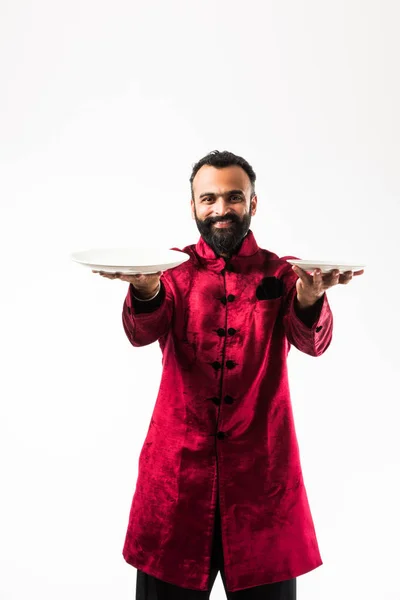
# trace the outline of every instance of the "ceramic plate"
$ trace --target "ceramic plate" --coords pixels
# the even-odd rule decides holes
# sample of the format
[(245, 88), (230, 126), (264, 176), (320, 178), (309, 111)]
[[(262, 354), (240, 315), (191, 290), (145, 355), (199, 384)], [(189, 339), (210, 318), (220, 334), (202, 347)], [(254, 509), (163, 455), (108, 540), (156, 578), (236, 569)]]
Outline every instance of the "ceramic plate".
[(97, 271), (103, 271), (108, 273), (139, 274), (150, 274), (176, 267), (183, 263), (189, 259), (189, 255), (185, 253), (173, 250), (136, 249), (134, 248), (111, 248), (107, 249), (93, 249), (71, 253), (72, 260)]
[(332, 270), (337, 269), (342, 273), (349, 271), (358, 271), (364, 269), (366, 265), (356, 265), (353, 263), (346, 263), (331, 261), (309, 260), (304, 260), (286, 259), (290, 264), (299, 266), (302, 269), (306, 271), (313, 271), (318, 268), (321, 269), (321, 273), (326, 273)]

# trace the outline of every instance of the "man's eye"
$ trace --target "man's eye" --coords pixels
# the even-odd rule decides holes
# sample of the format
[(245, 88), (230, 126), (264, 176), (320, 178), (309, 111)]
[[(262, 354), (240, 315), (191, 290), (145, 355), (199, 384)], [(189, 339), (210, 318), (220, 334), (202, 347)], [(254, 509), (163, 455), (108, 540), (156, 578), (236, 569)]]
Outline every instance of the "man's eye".
[(242, 200), (242, 196), (238, 195), (233, 195), (232, 197), (231, 195), (231, 200), (236, 201), (240, 201)]

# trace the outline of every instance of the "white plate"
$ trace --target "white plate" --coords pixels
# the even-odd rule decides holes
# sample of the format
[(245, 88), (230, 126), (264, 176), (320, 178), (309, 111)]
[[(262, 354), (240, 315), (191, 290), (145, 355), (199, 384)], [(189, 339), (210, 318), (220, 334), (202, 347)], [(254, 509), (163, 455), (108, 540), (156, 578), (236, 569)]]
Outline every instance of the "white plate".
[(332, 261), (304, 260), (286, 259), (290, 264), (299, 266), (301, 268), (306, 271), (314, 271), (314, 269), (321, 269), (321, 272), (324, 273), (330, 272), (331, 270), (338, 269), (341, 274), (347, 271), (352, 271), (352, 272), (361, 270), (365, 268), (365, 265), (356, 265), (353, 263), (345, 263)]
[(183, 263), (189, 259), (189, 255), (185, 253), (173, 250), (138, 249), (132, 248), (110, 248), (106, 249), (93, 249), (71, 253), (72, 260), (97, 271), (103, 271), (109, 273), (138, 274), (150, 274), (176, 267)]

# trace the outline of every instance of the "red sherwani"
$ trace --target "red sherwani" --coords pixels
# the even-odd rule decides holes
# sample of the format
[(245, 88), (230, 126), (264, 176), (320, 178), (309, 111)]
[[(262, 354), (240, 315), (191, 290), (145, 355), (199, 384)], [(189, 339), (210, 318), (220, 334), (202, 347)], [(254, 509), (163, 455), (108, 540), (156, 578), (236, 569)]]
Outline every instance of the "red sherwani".
[(133, 346), (138, 347), (160, 341), (163, 369), (159, 391), (146, 438), (140, 453), (138, 475), (123, 552), (124, 559), (134, 567), (162, 580), (182, 587), (206, 591), (208, 587), (213, 530), (217, 497), (220, 503), (223, 550), (227, 590), (234, 591), (293, 578), (319, 567), (322, 563), (302, 473), (288, 384), (287, 357), (291, 345), (312, 356), (320, 356), (328, 347), (332, 338), (333, 320), (326, 293), (318, 303), (313, 324), (306, 325), (299, 317), (295, 307), (297, 276), (285, 259), (259, 247), (250, 230), (240, 249), (227, 266), (201, 238), (197, 244), (183, 249), (191, 258), (178, 267), (164, 272), (161, 278), (163, 295), (161, 305), (152, 312), (137, 314), (130, 287), (124, 303), (122, 319), (126, 335)]

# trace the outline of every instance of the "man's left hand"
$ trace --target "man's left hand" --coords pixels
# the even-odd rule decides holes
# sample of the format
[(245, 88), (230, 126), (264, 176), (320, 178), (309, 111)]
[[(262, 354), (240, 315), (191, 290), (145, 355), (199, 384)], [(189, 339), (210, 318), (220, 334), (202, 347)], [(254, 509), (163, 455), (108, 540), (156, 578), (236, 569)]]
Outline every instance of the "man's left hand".
[(365, 270), (353, 271), (348, 271), (342, 274), (337, 270), (333, 270), (327, 273), (322, 273), (320, 269), (315, 269), (312, 275), (294, 264), (293, 269), (299, 277), (296, 283), (297, 297), (298, 302), (301, 308), (307, 308), (314, 305), (323, 295), (326, 290), (338, 284), (348, 284), (354, 276), (358, 276), (363, 274)]

